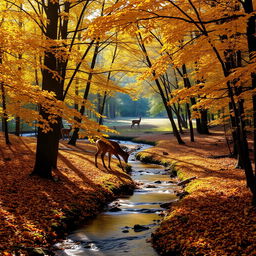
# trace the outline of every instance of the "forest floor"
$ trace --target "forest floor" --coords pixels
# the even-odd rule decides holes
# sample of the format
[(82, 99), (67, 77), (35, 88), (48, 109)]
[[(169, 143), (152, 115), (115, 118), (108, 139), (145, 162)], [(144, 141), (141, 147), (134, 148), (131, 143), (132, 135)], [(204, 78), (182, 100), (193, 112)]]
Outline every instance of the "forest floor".
[[(140, 139), (148, 140), (149, 139), (157, 142), (156, 147), (148, 149), (141, 154), (142, 157), (151, 157), (164, 163), (172, 163), (178, 171), (179, 178), (184, 179), (194, 177), (198, 177), (184, 188), (189, 194), (182, 199), (173, 204), (167, 212), (165, 217), (159, 228), (152, 236), (152, 242), (155, 248), (163, 255), (198, 255), (221, 256), (230, 255), (235, 256), (252, 255), (256, 255), (256, 208), (251, 205), (252, 196), (246, 186), (244, 170), (239, 169), (235, 169), (236, 160), (228, 157), (229, 151), (226, 144), (223, 132), (217, 129), (212, 129), (210, 135), (196, 135), (195, 142), (190, 142), (188, 134), (183, 137), (186, 145), (177, 145), (176, 141), (173, 136), (167, 135), (145, 136), (141, 136)], [(166, 151), (169, 155), (162, 155)]]
[(93, 216), (101, 211), (108, 201), (115, 199), (116, 194), (130, 192), (134, 188), (134, 184), (129, 175), (124, 172), (112, 162), (112, 170), (107, 171), (102, 167), (100, 159), (98, 159), (100, 169), (96, 168), (94, 164), (94, 158), (95, 146), (87, 142), (78, 142), (77, 147), (69, 146), (66, 141), (60, 140), (60, 146), (58, 164), (58, 170), (54, 170), (55, 181), (42, 179), (30, 175), (33, 169), (35, 154), (36, 138), (10, 136), (12, 145), (6, 146), (4, 140), (2, 132), (0, 138), (1, 147), (0, 152), (1, 156), (0, 163), (0, 255), (19, 255), (19, 252), (29, 252), (33, 254), (33, 247), (47, 248), (57, 240), (60, 234), (65, 235), (63, 231), (76, 226), (75, 222), (80, 223), (88, 217)]
[[(171, 133), (156, 134), (150, 133), (140, 134), (139, 140), (155, 142), (156, 146), (146, 150), (142, 154), (150, 156), (165, 163), (175, 164), (181, 180), (195, 176), (198, 178), (189, 183), (185, 188), (190, 194), (171, 206), (159, 228), (152, 237), (152, 243), (161, 254), (171, 255), (172, 251), (182, 255), (216, 255), (220, 256), (229, 255), (256, 255), (256, 210), (251, 204), (251, 195), (246, 187), (244, 171), (234, 168), (236, 163), (234, 159), (222, 156), (229, 154), (222, 131), (213, 128), (210, 135), (196, 135), (196, 142), (190, 142), (187, 132), (183, 136), (186, 145), (178, 145)], [(95, 146), (85, 142), (79, 142), (77, 147), (68, 146), (66, 142), (61, 141), (58, 168), (53, 174), (59, 178), (55, 181), (43, 180), (29, 175), (33, 169), (35, 146), (35, 139), (11, 136), (12, 146), (5, 146), (3, 137), (0, 133), (1, 150), (0, 193), (0, 255), (11, 256), (10, 252), (17, 251), (25, 247), (41, 247), (45, 248), (58, 239), (58, 234), (68, 228), (68, 223), (80, 222), (100, 211), (107, 202), (115, 197), (115, 193), (121, 188), (129, 188), (134, 185), (129, 176), (125, 173), (115, 164), (112, 171), (103, 170), (101, 163), (99, 169), (94, 166), (94, 158)]]

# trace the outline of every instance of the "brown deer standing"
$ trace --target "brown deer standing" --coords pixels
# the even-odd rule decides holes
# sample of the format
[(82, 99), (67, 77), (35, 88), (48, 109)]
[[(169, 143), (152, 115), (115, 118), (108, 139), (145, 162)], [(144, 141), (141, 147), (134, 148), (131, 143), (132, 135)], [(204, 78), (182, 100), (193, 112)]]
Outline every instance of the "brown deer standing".
[(132, 120), (132, 123), (131, 128), (134, 127), (135, 124), (137, 124), (138, 128), (140, 126), (141, 118), (141, 117), (137, 120)]
[(108, 164), (109, 169), (111, 169), (110, 164), (112, 155), (115, 155), (119, 162), (122, 169), (123, 171), (124, 169), (121, 163), (121, 161), (119, 155), (122, 157), (126, 164), (128, 161), (129, 153), (123, 150), (117, 142), (109, 140), (104, 141), (100, 139), (96, 141), (97, 151), (95, 154), (95, 166), (98, 167), (97, 162), (97, 158), (99, 153), (101, 156), (102, 162), (104, 167), (107, 169), (107, 168), (104, 161), (104, 157), (106, 153), (108, 153), (109, 161), (109, 166)]
[(62, 128), (61, 131), (62, 138), (64, 141), (65, 137), (66, 136), (67, 136), (69, 140), (70, 138), (70, 133), (72, 129), (72, 127), (73, 126), (69, 125), (69, 128)]

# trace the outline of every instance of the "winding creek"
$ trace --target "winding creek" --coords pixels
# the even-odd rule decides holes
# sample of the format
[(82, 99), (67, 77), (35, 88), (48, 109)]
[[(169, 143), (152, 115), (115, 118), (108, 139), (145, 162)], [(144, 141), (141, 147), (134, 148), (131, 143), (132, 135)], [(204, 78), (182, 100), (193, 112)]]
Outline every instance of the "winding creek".
[[(129, 158), (129, 163), (132, 167), (131, 177), (139, 184), (139, 188), (135, 189), (133, 195), (121, 198), (109, 204), (106, 210), (91, 220), (85, 225), (74, 231), (62, 242), (55, 245), (55, 256), (98, 256), (102, 255), (107, 256), (153, 256), (158, 255), (147, 240), (151, 237), (151, 233), (156, 229), (162, 217), (161, 216), (164, 209), (159, 205), (177, 200), (173, 191), (176, 187), (171, 181), (170, 177), (163, 166), (152, 164), (145, 164), (136, 160), (133, 152)], [(121, 142), (121, 144), (136, 147), (138, 144), (127, 142)], [(143, 150), (151, 146), (143, 145), (139, 150)]]

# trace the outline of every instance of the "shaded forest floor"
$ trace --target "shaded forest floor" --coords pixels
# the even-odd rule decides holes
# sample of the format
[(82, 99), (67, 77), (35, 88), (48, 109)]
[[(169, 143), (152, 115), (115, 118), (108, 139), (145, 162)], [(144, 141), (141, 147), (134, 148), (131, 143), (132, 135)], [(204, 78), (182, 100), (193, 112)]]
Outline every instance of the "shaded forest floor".
[(35, 142), (35, 138), (17, 137), (11, 136), (12, 145), (6, 147), (2, 133), (0, 135), (0, 141), (1, 145), (0, 172), (0, 255), (14, 255), (8, 252), (14, 252), (18, 255), (22, 248), (35, 247), (41, 247), (46, 248), (57, 239), (59, 234), (68, 229), (69, 225), (74, 228), (75, 223), (83, 221), (86, 218), (94, 215), (101, 211), (104, 205), (115, 197), (115, 193), (124, 192), (134, 186), (134, 185), (129, 175), (125, 173), (112, 162), (112, 171), (105, 170), (100, 163), (100, 170), (94, 166), (94, 158), (95, 146), (91, 144), (83, 142), (79, 142), (77, 148), (67, 145), (67, 141), (61, 141), (58, 162), (58, 170), (54, 171), (55, 181), (40, 179), (37, 177), (29, 176), (33, 168), (34, 162)]
[[(160, 227), (153, 236), (152, 240), (153, 244), (161, 254), (170, 255), (174, 251), (181, 255), (256, 255), (256, 210), (251, 205), (251, 195), (246, 187), (244, 174), (242, 170), (234, 168), (236, 160), (225, 157), (215, 159), (214, 156), (228, 155), (228, 151), (222, 131), (217, 130), (211, 130), (211, 135), (204, 136), (196, 135), (196, 142), (190, 143), (188, 134), (183, 135), (186, 145), (178, 145), (171, 134), (146, 134), (138, 136), (138, 140), (155, 141), (158, 145), (141, 153), (150, 156), (165, 163), (174, 163), (179, 171), (179, 177), (183, 179), (195, 176), (199, 177), (184, 188), (190, 193), (185, 198), (172, 205)], [(35, 138), (11, 137), (12, 146), (5, 146), (3, 136), (0, 135), (1, 146), (0, 173), (0, 255), (10, 256), (9, 252), (25, 247), (47, 247), (58, 238), (58, 233), (67, 228), (69, 223), (73, 226), (75, 218), (78, 223), (101, 210), (105, 203), (114, 198), (115, 194), (119, 189), (133, 186), (131, 178), (113, 163), (113, 171), (107, 171), (103, 169), (101, 164), (98, 170), (94, 165), (94, 159), (95, 145), (83, 142), (79, 142), (76, 148), (70, 146), (61, 140), (58, 167), (54, 174), (58, 177), (57, 181), (43, 180), (29, 176), (33, 168), (35, 147)], [(167, 151), (168, 155), (162, 153)]]

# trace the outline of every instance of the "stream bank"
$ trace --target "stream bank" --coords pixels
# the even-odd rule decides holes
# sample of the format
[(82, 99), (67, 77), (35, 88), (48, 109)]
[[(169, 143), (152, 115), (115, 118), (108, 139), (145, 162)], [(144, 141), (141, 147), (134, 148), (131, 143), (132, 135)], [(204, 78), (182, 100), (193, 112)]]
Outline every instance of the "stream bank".
[(2, 158), (0, 162), (1, 171), (0, 174), (0, 186), (1, 190), (0, 197), (0, 255), (45, 255), (50, 254), (48, 249), (69, 231), (71, 226), (83, 223), (87, 219), (102, 211), (103, 207), (109, 202), (115, 199), (118, 194), (129, 191), (134, 189), (135, 185), (129, 175), (123, 171), (113, 162), (113, 170), (106, 171), (100, 163), (99, 168), (95, 168), (94, 161), (95, 145), (88, 143), (84, 141), (78, 142), (77, 147), (73, 147), (67, 144), (67, 141), (60, 141), (60, 146), (58, 162), (58, 169), (53, 171), (56, 179), (52, 180), (41, 179), (29, 175), (33, 169), (36, 144), (36, 139), (32, 137), (19, 137), (10, 135), (12, 145), (5, 146), (3, 134), (0, 134), (0, 141), (3, 146), (1, 150)]
[[(149, 135), (140, 137), (141, 140), (149, 140), (157, 142), (157, 146), (146, 150), (155, 159), (167, 162), (174, 162), (182, 179), (198, 176), (197, 180), (192, 181), (186, 188), (189, 195), (172, 205), (172, 210), (154, 233), (153, 244), (160, 254), (171, 255), (172, 251), (181, 255), (209, 255), (214, 256), (233, 255), (255, 255), (256, 247), (256, 212), (251, 203), (251, 196), (246, 187), (243, 169), (234, 169), (237, 160), (228, 158), (213, 159), (212, 156), (229, 154), (225, 144), (223, 132), (218, 130), (211, 130), (211, 135), (204, 136), (196, 135), (196, 142), (192, 143), (189, 140), (189, 134), (182, 135), (186, 145), (178, 145), (173, 135)], [(11, 253), (18, 255), (22, 248), (35, 247), (49, 248), (51, 242), (58, 242), (54, 228), (61, 223), (65, 222), (66, 212), (74, 212), (76, 220), (80, 222), (100, 211), (99, 206), (116, 197), (111, 189), (119, 187), (123, 184), (133, 184), (129, 176), (114, 164), (112, 172), (94, 167), (94, 158), (95, 146), (79, 142), (77, 147), (71, 148), (65, 141), (61, 141), (60, 157), (58, 162), (59, 168), (55, 173), (59, 178), (59, 182), (41, 180), (29, 176), (34, 164), (34, 155), (36, 144), (34, 138), (30, 138), (11, 136), (12, 145), (2, 148), (3, 159), (0, 163), (1, 200), (4, 206), (1, 210), (1, 216), (5, 216), (0, 223), (0, 254)], [(0, 136), (0, 142), (4, 145), (4, 136)]]
[[(185, 186), (185, 190), (187, 195), (176, 203), (172, 204), (171, 208), (157, 230), (153, 233), (152, 240), (152, 244), (159, 254), (168, 256), (172, 255), (193, 256), (197, 255), (212, 256), (247, 256), (251, 256), (255, 255), (256, 249), (256, 238), (255, 234), (256, 226), (256, 213), (255, 206), (252, 205), (252, 196), (246, 186), (244, 170), (239, 169), (235, 169), (236, 163), (236, 159), (227, 157), (229, 153), (226, 143), (223, 131), (217, 127), (211, 130), (211, 135), (202, 135), (196, 134), (196, 142), (190, 142), (189, 134), (182, 135), (186, 145), (178, 145), (174, 137), (168, 136), (152, 136), (151, 139), (158, 142), (156, 147), (148, 149), (147, 153), (153, 159), (159, 161), (167, 161), (174, 162), (180, 179), (184, 180), (193, 177), (198, 177)], [(144, 135), (142, 139), (148, 139)], [(163, 152), (167, 152), (164, 156)]]
[[(136, 160), (133, 152), (128, 163), (132, 166), (131, 178), (137, 183), (137, 187), (134, 191), (133, 195), (129, 196), (121, 197), (108, 205), (107, 209), (94, 218), (85, 225), (74, 231), (62, 242), (55, 244), (55, 255), (62, 256), (81, 256), (86, 255), (95, 256), (99, 255), (120, 256), (124, 255), (135, 256), (139, 255), (152, 256), (158, 255), (149, 242), (152, 232), (155, 230), (165, 213), (165, 208), (169, 207), (171, 203), (177, 200), (174, 191), (176, 186), (171, 181), (170, 175), (164, 166), (153, 164), (146, 164)], [(145, 145), (140, 145), (140, 151), (149, 147)], [(127, 142), (121, 142), (121, 144), (127, 144)], [(129, 146), (133, 143), (129, 143)]]

